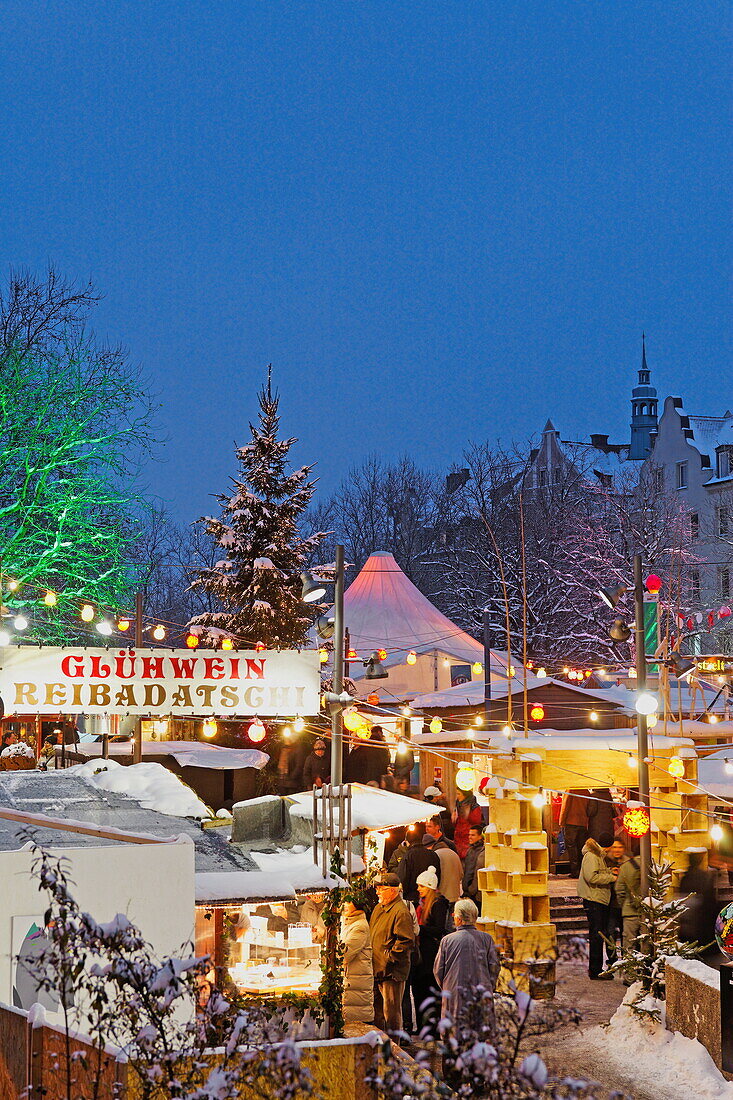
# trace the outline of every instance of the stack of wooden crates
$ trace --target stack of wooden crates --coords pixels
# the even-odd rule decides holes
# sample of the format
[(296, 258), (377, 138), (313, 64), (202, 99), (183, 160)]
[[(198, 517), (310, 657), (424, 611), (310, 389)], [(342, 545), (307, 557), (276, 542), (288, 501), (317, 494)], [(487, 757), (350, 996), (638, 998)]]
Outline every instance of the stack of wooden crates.
[(482, 894), (482, 914), (479, 923), (494, 939), (502, 957), (502, 969), (498, 989), (508, 991), (510, 981), (536, 999), (552, 998), (555, 989), (556, 929), (550, 921), (548, 837), (542, 826), (543, 808), (532, 804), (536, 796), (541, 796), (542, 758), (537, 753), (492, 757), (492, 777), (486, 790), (489, 802), (489, 825), (485, 834), (486, 853), (485, 868), (479, 871), (479, 884)]
[(668, 772), (669, 759), (661, 759), (650, 766), (651, 841), (652, 857), (655, 861), (668, 860), (672, 863), (672, 887), (676, 890), (682, 876), (688, 868), (690, 853), (698, 853), (702, 858), (701, 866), (707, 867), (707, 855), (710, 842), (707, 795), (701, 792), (697, 784), (697, 759), (694, 750), (678, 749), (686, 770), (684, 777), (674, 778)]

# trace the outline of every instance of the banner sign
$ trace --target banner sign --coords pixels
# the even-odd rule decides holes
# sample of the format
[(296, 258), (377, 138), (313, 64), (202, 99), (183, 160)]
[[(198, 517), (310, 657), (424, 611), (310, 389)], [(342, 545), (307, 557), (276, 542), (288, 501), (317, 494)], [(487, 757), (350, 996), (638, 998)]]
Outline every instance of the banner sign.
[(7, 647), (0, 651), (0, 695), (5, 703), (5, 714), (54, 714), (182, 716), (308, 716), (320, 713), (320, 665), (317, 651), (243, 651), (233, 652), (148, 649), (144, 650), (42, 647)]

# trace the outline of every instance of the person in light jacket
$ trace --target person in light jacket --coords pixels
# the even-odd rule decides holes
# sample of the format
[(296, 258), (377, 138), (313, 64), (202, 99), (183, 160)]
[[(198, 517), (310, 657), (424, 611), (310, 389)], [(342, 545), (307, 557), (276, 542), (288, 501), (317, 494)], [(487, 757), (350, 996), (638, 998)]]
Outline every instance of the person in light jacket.
[(618, 874), (618, 868), (608, 868), (605, 849), (610, 848), (613, 838), (611, 834), (602, 834), (598, 842), (590, 836), (583, 847), (583, 857), (578, 884), (578, 894), (582, 900), (589, 926), (589, 979), (594, 980), (613, 980), (613, 973), (603, 969), (604, 936), (609, 929), (611, 892)]
[[(479, 914), (476, 906), (469, 898), (460, 898), (454, 906), (454, 920), (456, 931), (444, 937), (440, 943), (434, 969), (434, 975), (443, 995), (442, 1016), (449, 1016), (453, 1021), (460, 1020), (462, 1012), (462, 999), (466, 992), (480, 985), (493, 994), (500, 969), (499, 955), (492, 937), (475, 926)], [(493, 1021), (489, 1018), (487, 1022), (491, 1025)]]
[(349, 1024), (371, 1023), (374, 1018), (374, 983), (370, 929), (364, 912), (353, 900), (344, 902), (342, 925), (342, 942), (344, 946), (344, 978), (343, 1007), (344, 1023)]

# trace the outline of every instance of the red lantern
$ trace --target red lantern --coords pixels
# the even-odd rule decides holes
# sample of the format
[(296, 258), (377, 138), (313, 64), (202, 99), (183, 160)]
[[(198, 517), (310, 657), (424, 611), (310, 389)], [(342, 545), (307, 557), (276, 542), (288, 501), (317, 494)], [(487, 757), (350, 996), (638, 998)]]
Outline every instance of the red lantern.
[(545, 716), (545, 709), (541, 704), (537, 703), (531, 707), (530, 714), (530, 718), (534, 721), (538, 722), (543, 720)]
[(265, 650), (265, 644), (261, 641), (257, 641), (254, 648), (256, 652), (261, 652)]
[(352, 660), (357, 659), (358, 655), (355, 649), (349, 648), (347, 655), (347, 659)]
[(650, 828), (650, 822), (648, 814), (644, 807), (636, 807), (625, 811), (623, 818), (623, 825), (628, 834), (633, 837), (640, 837), (646, 835)]
[(194, 649), (198, 647), (200, 643), (200, 640), (197, 634), (192, 633), (188, 633), (186, 637), (186, 646), (190, 649)]
[(377, 652), (378, 660), (383, 661), (387, 659), (387, 651), (384, 649), (379, 649)]
[(379, 695), (375, 692), (368, 694), (367, 701), (368, 703), (375, 706), (379, 704), (380, 700)]
[(645, 584), (646, 590), (652, 595), (658, 594), (662, 586), (662, 580), (657, 574), (650, 574), (646, 579)]

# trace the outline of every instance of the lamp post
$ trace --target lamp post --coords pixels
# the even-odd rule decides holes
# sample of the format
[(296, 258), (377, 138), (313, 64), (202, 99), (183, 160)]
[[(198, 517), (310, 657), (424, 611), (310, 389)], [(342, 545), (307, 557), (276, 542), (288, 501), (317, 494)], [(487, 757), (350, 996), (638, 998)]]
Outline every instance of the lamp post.
[[(339, 696), (343, 689), (344, 647), (344, 545), (336, 545), (335, 570), (334, 629), (333, 692)], [(331, 784), (338, 786), (342, 785), (343, 765), (343, 733), (342, 708), (334, 708), (331, 719), (332, 736), (331, 745)]]
[[(637, 690), (640, 694), (646, 690), (647, 668), (646, 663), (644, 621), (644, 585), (642, 577), (642, 563), (641, 554), (635, 553), (633, 559), (634, 599), (635, 613), (636, 677)], [(651, 820), (650, 809), (648, 758), (647, 714), (637, 712), (637, 723), (638, 788), (640, 800)], [(640, 839), (640, 885), (642, 898), (648, 896), (649, 874), (651, 862), (651, 837), (649, 829)]]

